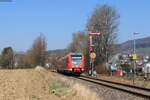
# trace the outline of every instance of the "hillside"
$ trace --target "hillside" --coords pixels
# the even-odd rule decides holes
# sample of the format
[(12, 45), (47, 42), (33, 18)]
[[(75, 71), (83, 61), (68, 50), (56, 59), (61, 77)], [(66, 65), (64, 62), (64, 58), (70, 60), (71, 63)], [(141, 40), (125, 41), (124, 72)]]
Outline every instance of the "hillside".
[[(150, 37), (145, 37), (147, 38), (136, 39), (136, 49), (140, 51), (138, 52), (142, 51), (146, 52), (144, 51), (149, 52), (150, 52), (149, 49), (146, 48), (150, 48)], [(120, 44), (117, 46), (118, 52), (126, 51), (130, 50), (129, 51), (133, 50), (133, 42), (134, 44), (133, 40), (129, 40), (125, 42), (121, 44)]]
[(59, 49), (55, 50), (48, 50), (47, 53), (49, 56), (55, 56), (59, 55), (60, 56), (64, 56), (66, 53), (66, 49)]

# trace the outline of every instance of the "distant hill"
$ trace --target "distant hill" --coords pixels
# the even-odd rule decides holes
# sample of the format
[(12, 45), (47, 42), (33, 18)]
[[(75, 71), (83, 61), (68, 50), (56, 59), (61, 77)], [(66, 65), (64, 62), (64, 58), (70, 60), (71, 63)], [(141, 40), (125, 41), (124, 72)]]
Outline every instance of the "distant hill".
[[(146, 48), (150, 48), (150, 37), (145, 37), (147, 38), (136, 39), (136, 48), (138, 52), (138, 50), (141, 51), (146, 51), (150, 52), (149, 50), (150, 50), (150, 49), (148, 49)], [(129, 40), (125, 42), (118, 45), (117, 46), (118, 51), (120, 52), (125, 51), (129, 51), (133, 50), (133, 42), (134, 44), (133, 40)]]
[(59, 56), (57, 55), (61, 56), (64, 56), (66, 53), (66, 49), (58, 49), (56, 50), (51, 50), (47, 51), (47, 52), (49, 56)]
[[(150, 54), (150, 37), (145, 37), (147, 38), (136, 39), (136, 48), (137, 52), (147, 54), (147, 53)], [(133, 40), (129, 40), (125, 42), (120, 44), (116, 45), (118, 53), (119, 52), (132, 52), (133, 50)], [(59, 49), (55, 50), (51, 50), (47, 51), (48, 55), (51, 56), (58, 56), (56, 55), (64, 56), (66, 53), (66, 49)]]

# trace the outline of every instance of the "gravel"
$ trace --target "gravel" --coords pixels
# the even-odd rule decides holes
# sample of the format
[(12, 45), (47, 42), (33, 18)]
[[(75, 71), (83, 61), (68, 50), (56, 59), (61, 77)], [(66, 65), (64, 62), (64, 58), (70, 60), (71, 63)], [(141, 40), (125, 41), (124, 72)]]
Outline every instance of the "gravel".
[[(117, 90), (102, 86), (92, 83), (85, 81), (72, 77), (66, 77), (70, 79), (68, 80), (72, 80), (76, 82), (80, 82), (79, 83), (84, 85), (88, 87), (92, 92), (96, 92), (98, 96), (104, 100), (149, 100), (141, 97), (138, 97), (134, 95), (127, 93)], [(67, 76), (63, 76), (61, 77), (65, 77)]]

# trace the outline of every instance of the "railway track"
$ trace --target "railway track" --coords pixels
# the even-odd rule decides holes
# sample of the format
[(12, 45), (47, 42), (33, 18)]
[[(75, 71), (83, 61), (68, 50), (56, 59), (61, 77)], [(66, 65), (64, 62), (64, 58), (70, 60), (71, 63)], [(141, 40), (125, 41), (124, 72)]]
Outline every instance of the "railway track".
[(132, 85), (120, 83), (106, 80), (99, 79), (87, 76), (82, 75), (79, 77), (75, 77), (81, 80), (87, 81), (95, 84), (100, 85), (114, 89), (128, 93), (134, 95), (138, 96), (143, 98), (150, 99), (150, 88), (145, 88)]
[[(124, 92), (134, 95), (140, 97), (150, 100), (150, 88), (145, 88), (137, 86), (126, 84), (121, 83), (117, 82), (110, 81), (101, 79), (99, 79), (92, 77), (88, 76), (80, 75), (80, 77), (75, 77), (75, 78), (89, 82), (99, 85), (114, 89)], [(58, 72), (53, 72), (56, 73)]]

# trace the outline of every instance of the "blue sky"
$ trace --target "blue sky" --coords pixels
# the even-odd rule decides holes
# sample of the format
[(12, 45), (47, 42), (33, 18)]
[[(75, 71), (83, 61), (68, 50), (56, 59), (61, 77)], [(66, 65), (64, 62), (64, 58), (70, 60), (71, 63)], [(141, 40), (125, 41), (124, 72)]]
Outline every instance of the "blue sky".
[(0, 50), (5, 47), (7, 46), (11, 46), (17, 51), (24, 51), (30, 48), (37, 35), (38, 37), (41, 31), (46, 37), (48, 45), (49, 50), (66, 48), (67, 46), (71, 41), (73, 32), (81, 31), (85, 29), (88, 18), (91, 14), (95, 7), (99, 5), (106, 4), (110, 5), (117, 9), (117, 10), (120, 14), (120, 22), (118, 34), (118, 43), (120, 43), (133, 38), (132, 32), (138, 32), (142, 33), (135, 37), (135, 38), (150, 36), (150, 28), (149, 30), (150, 22), (150, 0), (13, 0), (13, 2), (0, 2)]

